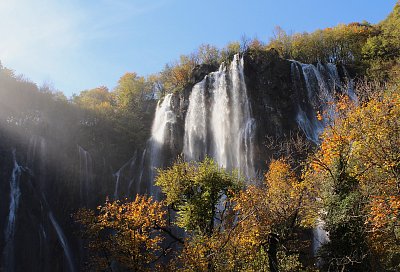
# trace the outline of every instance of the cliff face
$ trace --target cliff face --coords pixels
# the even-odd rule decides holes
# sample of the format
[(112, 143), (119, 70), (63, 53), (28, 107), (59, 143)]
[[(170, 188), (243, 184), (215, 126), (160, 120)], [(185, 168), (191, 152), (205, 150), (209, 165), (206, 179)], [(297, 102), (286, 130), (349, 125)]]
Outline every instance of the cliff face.
[[(264, 52), (247, 51), (243, 56), (243, 73), (251, 116), (255, 122), (255, 129), (252, 141), (253, 147), (254, 167), (257, 169), (265, 169), (266, 163), (270, 156), (265, 149), (265, 142), (268, 137), (281, 138), (290, 133), (296, 131), (300, 131), (296, 118), (299, 101), (303, 100), (306, 103), (303, 96), (307, 96), (303, 88), (296, 89), (292, 82), (291, 62), (280, 58), (275, 50)], [(211, 77), (210, 73), (218, 73), (218, 68), (207, 65), (202, 65), (195, 68), (190, 84), (181, 92), (172, 95), (171, 109), (176, 116), (174, 135), (172, 140), (173, 144), (167, 153), (170, 155), (184, 154), (185, 122), (190, 102), (190, 96), (196, 84), (200, 84), (207, 77)], [(217, 92), (213, 87), (213, 79), (208, 79), (205, 83), (205, 102), (206, 114), (210, 117), (212, 113), (209, 112), (215, 99), (213, 96)], [(212, 155), (212, 148), (206, 148)], [(213, 133), (208, 131), (207, 138)], [(233, 100), (229, 93), (227, 98)], [(301, 84), (304, 87), (304, 78)], [(235, 137), (241, 137), (238, 133)], [(227, 89), (231, 88), (228, 83)], [(198, 118), (197, 122), (202, 122)], [(235, 109), (229, 109), (231, 112)]]
[(256, 120), (257, 132), (255, 152), (255, 156), (258, 160), (257, 169), (265, 169), (265, 165), (271, 154), (266, 154), (265, 142), (268, 137), (281, 138), (293, 132), (298, 131), (299, 127), (296, 121), (297, 105), (299, 99), (299, 94), (295, 92), (295, 89), (292, 82), (290, 61), (280, 58), (276, 51), (273, 50), (265, 52), (249, 52), (244, 55), (245, 64), (244, 69), (249, 98), (252, 107), (253, 115)]

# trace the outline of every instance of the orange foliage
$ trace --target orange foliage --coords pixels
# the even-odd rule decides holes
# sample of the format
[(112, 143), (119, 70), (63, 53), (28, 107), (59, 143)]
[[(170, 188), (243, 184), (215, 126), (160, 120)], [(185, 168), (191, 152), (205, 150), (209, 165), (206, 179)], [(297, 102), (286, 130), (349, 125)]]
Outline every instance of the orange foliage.
[(100, 270), (109, 269), (112, 260), (127, 268), (136, 271), (145, 271), (149, 270), (149, 264), (156, 259), (163, 238), (160, 234), (159, 227), (164, 227), (166, 223), (165, 217), (166, 213), (161, 202), (154, 201), (151, 197), (141, 196), (138, 195), (133, 202), (122, 203), (118, 201), (111, 202), (107, 201), (104, 206), (99, 206), (97, 216), (93, 210), (80, 209), (75, 215), (75, 220), (85, 228), (84, 235), (89, 241), (88, 247), (91, 251), (92, 255), (90, 262), (91, 268)]

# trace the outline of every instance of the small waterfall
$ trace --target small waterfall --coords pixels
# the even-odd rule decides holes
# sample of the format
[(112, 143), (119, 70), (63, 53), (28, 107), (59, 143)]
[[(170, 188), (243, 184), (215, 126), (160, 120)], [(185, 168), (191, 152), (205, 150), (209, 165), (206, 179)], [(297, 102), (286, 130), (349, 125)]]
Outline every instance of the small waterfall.
[[(299, 96), (299, 100), (302, 99), (302, 103), (298, 103), (297, 113), (296, 120), (299, 126), (302, 130), (308, 139), (316, 143), (319, 141), (319, 136), (323, 129), (323, 124), (317, 118), (317, 113), (312, 104), (316, 104), (312, 102), (315, 98), (315, 91), (310, 80), (310, 76), (309, 73), (304, 72), (304, 65), (296, 61), (291, 61), (291, 71), (292, 83), (294, 87), (296, 92), (300, 94)], [(307, 92), (305, 97), (301, 94), (302, 86), (301, 73), (304, 77)]]
[[(121, 184), (121, 179), (125, 178), (129, 180), (128, 186), (127, 189), (127, 194), (129, 194), (130, 190), (130, 188), (135, 179), (134, 174), (134, 169), (137, 159), (137, 151), (135, 151), (134, 155), (116, 172), (112, 175), (116, 178), (114, 193), (114, 200), (120, 199), (119, 198), (119, 192)], [(124, 173), (125, 170), (128, 173)]]
[[(338, 72), (336, 64), (330, 63), (324, 64), (318, 63), (316, 66), (311, 64), (305, 64), (292, 60), (291, 66), (292, 74), (292, 82), (297, 92), (302, 88), (301, 83), (301, 75), (303, 76), (307, 93), (306, 101), (303, 103), (299, 103), (297, 116), (296, 119), (299, 126), (303, 131), (308, 139), (309, 139), (316, 143), (319, 143), (319, 137), (327, 123), (335, 118), (335, 95), (343, 90), (343, 85)], [(328, 117), (322, 120), (317, 120), (316, 116), (318, 111)], [(349, 96), (351, 97), (351, 91), (348, 91)]]
[(189, 105), (185, 120), (184, 144), (183, 152), (187, 160), (200, 160), (204, 159), (205, 155), (210, 155), (222, 166), (229, 170), (238, 169), (241, 175), (248, 177), (253, 177), (255, 173), (254, 165), (253, 150), (255, 127), (255, 121), (251, 116), (250, 104), (248, 100), (243, 70), (244, 65), (243, 58), (239, 58), (239, 55), (235, 55), (229, 67), (224, 64), (220, 66), (219, 71), (210, 74), (192, 88), (192, 92), (189, 98)]
[(135, 152), (135, 160), (132, 160), (130, 167), (130, 173), (132, 173), (132, 176), (129, 182), (127, 194), (132, 194), (132, 186), (135, 185), (134, 188), (134, 193), (133, 198), (136, 194), (140, 194), (141, 188), (141, 183), (143, 175), (145, 163), (146, 149), (144, 149), (140, 157), (137, 157), (139, 154), (137, 150)]
[(313, 241), (312, 245), (314, 254), (316, 254), (319, 248), (324, 244), (329, 241), (328, 233), (324, 230), (324, 222), (320, 219), (318, 219), (317, 222), (317, 226), (314, 228), (313, 233)]
[[(38, 248), (38, 255), (35, 257), (40, 261), (41, 271), (49, 271), (51, 259), (51, 251), (50, 247), (51, 240), (49, 239), (48, 232), (50, 228), (48, 220), (46, 219), (47, 215), (46, 208), (47, 210), (47, 202), (43, 201), (42, 200), (44, 196), (46, 187), (46, 176), (47, 154), (46, 140), (42, 136), (32, 135), (30, 139), (26, 159), (26, 166), (32, 175), (28, 183), (35, 194), (38, 191), (37, 205), (40, 205), (40, 213), (30, 217), (31, 221), (29, 226), (24, 226), (24, 228), (28, 228), (32, 231), (36, 230), (38, 234), (38, 241), (36, 241)], [(29, 201), (29, 198), (33, 196), (30, 195), (23, 199)], [(40, 185), (36, 187), (33, 185), (35, 184)], [(32, 182), (32, 177), (34, 177), (34, 182)], [(29, 241), (24, 241), (25, 244)]]
[(80, 184), (80, 199), (81, 203), (87, 206), (88, 206), (90, 192), (89, 192), (92, 185), (93, 175), (93, 171), (92, 169), (93, 165), (92, 158), (89, 152), (84, 149), (80, 146), (78, 145), (79, 158), (79, 162)]
[(145, 166), (145, 161), (147, 153), (147, 149), (145, 148), (142, 154), (140, 162), (140, 169), (139, 167), (140, 172), (138, 173), (140, 173), (136, 183), (136, 194), (142, 193), (143, 188), (144, 184), (143, 177)]
[(17, 220), (17, 215), (20, 199), (21, 194), (20, 187), (20, 179), (22, 168), (17, 162), (16, 155), (16, 151), (15, 148), (12, 152), (14, 165), (11, 177), (9, 181), (10, 187), (10, 201), (8, 218), (7, 223), (5, 230), (5, 246), (3, 252), (3, 271), (15, 271), (15, 259), (14, 244), (16, 228)]
[(244, 58), (239, 59), (239, 55), (235, 55), (231, 65), (230, 73), (232, 80), (232, 85), (231, 92), (233, 103), (232, 111), (233, 117), (233, 130), (231, 130), (231, 136), (234, 140), (235, 149), (234, 160), (233, 168), (237, 168), (240, 170), (240, 174), (246, 177), (254, 177), (255, 173), (254, 164), (254, 154), (253, 147), (254, 149), (255, 123), (255, 119), (252, 118), (250, 105), (247, 93), (247, 90), (244, 77)]
[(49, 212), (48, 215), (51, 222), (53, 226), (56, 231), (58, 238), (62, 247), (66, 258), (68, 263), (68, 267), (70, 272), (74, 272), (75, 271), (75, 267), (74, 267), (72, 255), (66, 238), (60, 226), (53, 215), (52, 212)]
[[(42, 136), (33, 135), (29, 142), (26, 164), (30, 172), (33, 174), (35, 183), (31, 181), (30, 185), (34, 192), (36, 192), (36, 201), (40, 208), (40, 213), (34, 215), (40, 217), (40, 221), (32, 220), (32, 224), (30, 227), (32, 230), (37, 229), (38, 233), (38, 258), (40, 258), (41, 268), (44, 271), (50, 271), (51, 269), (52, 258), (54, 257), (50, 244), (53, 241), (49, 231), (54, 228), (58, 240), (59, 240), (68, 264), (68, 271), (75, 271), (72, 254), (65, 236), (61, 227), (56, 220), (47, 201), (46, 195), (51, 192), (46, 192), (47, 186), (46, 182), (47, 178), (47, 171), (46, 167), (48, 162), (47, 156), (48, 154), (46, 140)], [(81, 196), (81, 202), (86, 193), (87, 186), (86, 186), (91, 174), (91, 161), (90, 154), (80, 147), (78, 148), (80, 155), (80, 172), (81, 184), (80, 188)], [(32, 186), (37, 183), (40, 186)]]

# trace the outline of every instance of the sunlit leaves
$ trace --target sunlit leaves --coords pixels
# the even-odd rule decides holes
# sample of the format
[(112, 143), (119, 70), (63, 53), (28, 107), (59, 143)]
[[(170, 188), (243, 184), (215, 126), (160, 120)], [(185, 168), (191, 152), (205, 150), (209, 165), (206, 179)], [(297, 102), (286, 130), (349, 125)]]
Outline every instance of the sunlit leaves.
[(138, 196), (131, 202), (107, 201), (104, 206), (99, 206), (97, 212), (90, 210), (83, 209), (78, 211), (75, 215), (75, 220), (84, 227), (84, 237), (88, 240), (88, 244), (91, 254), (90, 262), (91, 269), (98, 270), (109, 269), (112, 262), (116, 261), (121, 266), (134, 271), (145, 271), (151, 268), (149, 264), (156, 259), (161, 249), (160, 245), (163, 240), (160, 231), (160, 227), (165, 227), (166, 221), (166, 212), (161, 202), (154, 201), (151, 197), (142, 196)]
[(241, 183), (241, 179), (230, 173), (216, 164), (212, 159), (208, 158), (199, 163), (191, 162), (186, 162), (179, 160), (171, 167), (165, 170), (159, 170), (156, 180), (156, 185), (161, 187), (166, 196), (166, 203), (178, 211), (177, 225), (187, 230), (205, 234), (206, 233), (211, 234), (214, 228), (214, 219), (219, 216), (217, 206), (222, 204), (222, 197), (229, 197), (232, 193), (240, 188)]
[[(355, 105), (345, 100), (339, 102), (336, 107), (336, 117), (325, 130), (322, 136), (322, 143), (319, 150), (312, 158), (308, 177), (318, 181), (322, 184), (324, 189), (323, 200), (325, 207), (328, 229), (331, 233), (332, 245), (336, 243), (349, 243), (355, 237), (359, 236), (361, 240), (355, 241), (351, 245), (354, 249), (353, 253), (349, 252), (342, 259), (341, 265), (351, 265), (344, 259), (361, 249), (361, 244), (368, 240), (371, 248), (375, 250), (375, 254), (381, 255), (383, 260), (393, 255), (395, 251), (399, 249), (399, 241), (394, 239), (395, 231), (399, 222), (399, 208), (398, 203), (400, 182), (400, 96), (397, 91), (374, 96), (359, 105)], [(370, 255), (365, 248), (365, 253), (358, 253), (359, 258)], [(331, 245), (331, 249), (343, 253), (339, 248), (335, 249)], [(367, 260), (359, 259), (366, 264)], [(340, 258), (338, 254), (335, 263)], [(340, 237), (349, 237), (344, 240)]]

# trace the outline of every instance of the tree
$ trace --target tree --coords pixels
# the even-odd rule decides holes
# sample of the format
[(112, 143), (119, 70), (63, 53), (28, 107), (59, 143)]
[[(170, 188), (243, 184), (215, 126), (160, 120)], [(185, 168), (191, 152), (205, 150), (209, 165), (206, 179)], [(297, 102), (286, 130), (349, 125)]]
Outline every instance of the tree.
[(119, 109), (126, 111), (139, 111), (146, 94), (151, 91), (147, 86), (145, 78), (139, 76), (135, 73), (126, 73), (119, 79), (117, 87), (115, 88), (115, 92)]
[(326, 227), (330, 235), (330, 241), (323, 249), (326, 265), (347, 271), (363, 271), (371, 269), (377, 270), (382, 269), (389, 270), (399, 266), (398, 258), (399, 242), (396, 237), (396, 227), (399, 221), (398, 212), (400, 178), (400, 126), (399, 122), (400, 112), (400, 96), (396, 91), (378, 96), (358, 106), (346, 101), (339, 102), (337, 106), (337, 114), (336, 118), (321, 136), (323, 140), (319, 151), (313, 157), (312, 165), (313, 177), (325, 183), (323, 198), (324, 204)]
[(322, 259), (323, 268), (326, 270), (332, 269), (338, 271), (368, 271), (371, 269), (370, 264), (371, 256), (367, 241), (367, 231), (364, 223), (366, 218), (365, 207), (367, 199), (361, 194), (360, 181), (358, 175), (352, 171), (355, 161), (351, 159), (354, 137), (346, 128), (351, 124), (345, 117), (357, 106), (351, 103), (347, 99), (337, 102), (335, 117), (325, 130), (321, 137), (322, 141), (320, 148), (311, 158), (311, 165), (307, 177), (315, 180), (320, 183), (323, 190), (321, 196), (323, 204), (323, 208), (320, 215), (324, 223), (324, 228), (329, 234), (329, 241), (320, 248), (319, 253)]
[(393, 93), (386, 94), (380, 99), (374, 99), (350, 114), (348, 118), (354, 125), (352, 130), (355, 138), (352, 159), (357, 162), (353, 171), (359, 173), (359, 177), (362, 187), (362, 193), (369, 198), (367, 207), (368, 217), (368, 227), (372, 249), (378, 254), (386, 269), (390, 269), (397, 270), (400, 266), (400, 238), (397, 232), (400, 225), (400, 138), (400, 96), (397, 91)]
[(180, 91), (189, 83), (191, 75), (193, 69), (198, 63), (198, 56), (195, 54), (188, 55), (181, 55), (179, 60), (171, 64), (166, 65), (161, 74), (161, 78), (164, 88), (169, 92)]
[(165, 170), (159, 170), (157, 175), (155, 184), (160, 187), (166, 198), (166, 202), (172, 209), (177, 211), (177, 225), (190, 232), (211, 236), (216, 227), (216, 222), (221, 222), (224, 211), (226, 207), (220, 206), (224, 204), (223, 198), (229, 199), (235, 191), (239, 190), (242, 183), (241, 179), (233, 174), (228, 173), (227, 171), (219, 166), (210, 157), (199, 163), (191, 162), (185, 162), (180, 159), (171, 167)]
[(375, 26), (375, 33), (369, 37), (365, 44), (363, 45), (362, 50), (363, 57), (368, 66), (367, 71), (367, 75), (371, 78), (383, 81), (391, 81), (395, 83), (399, 82), (400, 74), (400, 18), (399, 14), (400, 10), (400, 3), (398, 2), (387, 18)]
[(109, 92), (108, 88), (104, 86), (100, 86), (100, 87), (89, 90), (82, 91), (79, 95), (74, 95), (73, 102), (83, 108), (94, 110), (104, 113), (106, 113), (110, 111), (114, 104), (113, 94)]
[[(273, 160), (265, 177), (265, 183), (262, 187), (252, 185), (238, 195), (235, 199), (236, 204), (235, 209), (239, 215), (238, 219), (240, 223), (241, 235), (246, 235), (244, 241), (249, 240), (254, 250), (267, 252), (270, 271), (278, 271), (280, 266), (284, 266), (284, 261), (292, 258), (302, 250), (306, 245), (302, 244), (299, 235), (303, 229), (314, 225), (317, 213), (317, 205), (315, 205), (315, 201), (317, 194), (317, 188), (308, 180), (299, 179), (286, 160), (282, 158), (277, 160)], [(278, 260), (278, 254), (285, 257)], [(294, 266), (301, 266), (299, 262)]]
[(202, 44), (198, 49), (197, 56), (198, 54), (199, 63), (202, 64), (207, 64), (216, 66), (219, 65), (220, 53), (217, 47), (207, 44)]
[(122, 267), (131, 271), (151, 271), (151, 264), (157, 260), (159, 254), (161, 254), (161, 242), (164, 240), (160, 230), (166, 226), (166, 212), (161, 202), (154, 201), (151, 197), (141, 196), (136, 196), (135, 200), (131, 202), (122, 203), (118, 201), (111, 202), (107, 201), (104, 206), (99, 206), (96, 214), (93, 210), (83, 209), (79, 210), (74, 216), (76, 221), (82, 225), (84, 229), (84, 238), (88, 240), (88, 247), (90, 251), (90, 257), (89, 270), (112, 270), (116, 267)]

